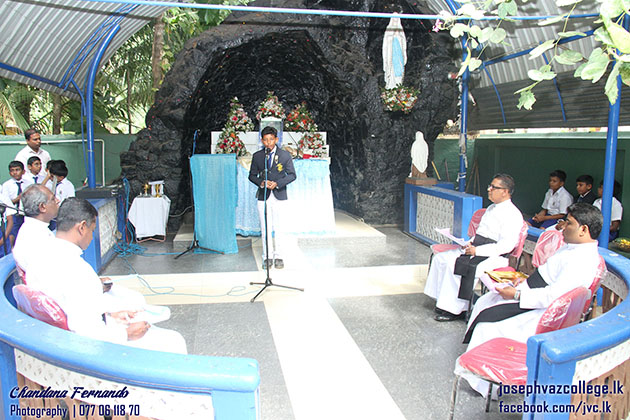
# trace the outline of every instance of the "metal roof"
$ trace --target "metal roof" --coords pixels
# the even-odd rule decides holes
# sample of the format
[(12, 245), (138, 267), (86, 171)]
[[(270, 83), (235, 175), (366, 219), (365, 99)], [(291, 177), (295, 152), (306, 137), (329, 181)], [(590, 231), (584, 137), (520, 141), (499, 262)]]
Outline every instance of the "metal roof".
[(83, 91), (91, 59), (95, 56), (101, 42), (116, 25), (120, 27), (100, 61), (104, 64), (128, 38), (164, 11), (164, 7), (141, 5), (125, 5), (109, 3), (96, 3), (71, 0), (1, 0), (0, 6), (0, 76), (77, 99), (78, 90)]

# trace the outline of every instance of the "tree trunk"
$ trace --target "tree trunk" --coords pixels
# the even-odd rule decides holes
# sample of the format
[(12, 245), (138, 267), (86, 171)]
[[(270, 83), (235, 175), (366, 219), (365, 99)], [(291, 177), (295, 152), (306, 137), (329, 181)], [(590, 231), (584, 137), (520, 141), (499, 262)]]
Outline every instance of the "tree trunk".
[(61, 127), (62, 105), (62, 99), (61, 95), (53, 93), (52, 96), (53, 105), (52, 116), (53, 120), (52, 125), (52, 134), (61, 134)]
[(156, 19), (153, 31), (152, 65), (152, 75), (153, 81), (152, 85), (154, 92), (158, 89), (162, 81), (163, 77), (162, 62), (164, 50), (164, 39), (165, 25), (163, 19), (163, 14)]
[(30, 95), (18, 101), (15, 105), (15, 107), (18, 111), (24, 118), (30, 128), (32, 126), (30, 118), (31, 104), (33, 99)]

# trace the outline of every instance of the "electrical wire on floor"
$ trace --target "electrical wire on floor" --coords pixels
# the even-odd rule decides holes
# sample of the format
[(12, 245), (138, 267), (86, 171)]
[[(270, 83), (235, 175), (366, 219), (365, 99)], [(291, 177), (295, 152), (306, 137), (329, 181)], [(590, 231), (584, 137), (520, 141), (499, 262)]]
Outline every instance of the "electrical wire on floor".
[[(146, 294), (143, 296), (160, 296), (164, 295), (181, 296), (188, 296), (212, 298), (219, 298), (227, 296), (232, 296), (237, 297), (257, 293), (258, 289), (251, 291), (247, 291), (247, 286), (233, 286), (227, 293), (215, 295), (175, 292), (175, 288), (171, 286), (153, 286), (139, 274), (127, 259), (126, 257), (122, 257), (134, 276), (136, 275), (141, 284), (149, 290), (152, 294)], [(166, 291), (159, 291), (162, 289), (166, 289)], [(239, 293), (244, 291), (244, 293)]]

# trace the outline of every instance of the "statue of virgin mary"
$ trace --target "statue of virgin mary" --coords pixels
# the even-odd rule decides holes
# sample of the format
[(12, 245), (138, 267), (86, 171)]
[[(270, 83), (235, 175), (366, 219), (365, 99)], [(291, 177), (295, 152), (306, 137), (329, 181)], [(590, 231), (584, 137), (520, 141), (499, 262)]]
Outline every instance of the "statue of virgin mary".
[(404, 75), (404, 68), (407, 61), (406, 48), (406, 39), (403, 27), (402, 27), (400, 18), (394, 17), (391, 18), (384, 35), (382, 51), (383, 57), (383, 68), (385, 75), (385, 89), (391, 89), (402, 83)]

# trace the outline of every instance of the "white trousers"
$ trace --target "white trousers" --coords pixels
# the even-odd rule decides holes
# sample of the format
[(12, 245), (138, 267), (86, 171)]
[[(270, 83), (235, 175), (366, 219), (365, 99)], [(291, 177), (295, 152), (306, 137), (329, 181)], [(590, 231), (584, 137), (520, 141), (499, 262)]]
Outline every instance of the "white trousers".
[[(463, 254), (462, 250), (456, 249), (438, 253), (433, 256), (424, 291), (427, 296), (436, 299), (436, 307), (457, 315), (468, 309), (469, 300), (458, 299), (461, 276), (454, 274), (454, 270), (456, 259)], [(478, 264), (475, 275), (475, 285), (480, 275), (487, 271), (496, 268), (508, 265), (508, 259), (500, 256), (490, 257)]]
[(181, 334), (176, 331), (162, 328), (152, 325), (145, 334), (145, 335), (139, 339), (125, 342), (125, 344), (129, 346), (149, 350), (159, 351), (183, 354), (187, 354), (187, 348), (185, 340)]
[(268, 256), (265, 238), (265, 224), (264, 211), (265, 201), (259, 200), (257, 204), (261, 229), (261, 240), (263, 244), (263, 251), (262, 255), (263, 261), (267, 259), (281, 259), (285, 248), (285, 244), (283, 220), (286, 220), (285, 213), (288, 204), (288, 200), (278, 200), (272, 193), (267, 200), (267, 224), (269, 231), (268, 240), (270, 248), (269, 257)]

